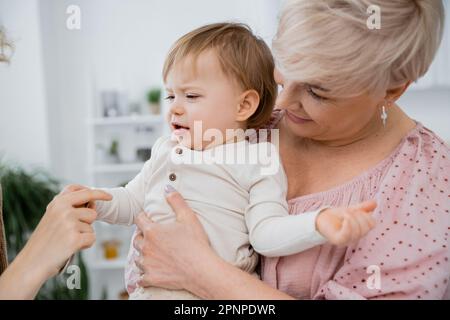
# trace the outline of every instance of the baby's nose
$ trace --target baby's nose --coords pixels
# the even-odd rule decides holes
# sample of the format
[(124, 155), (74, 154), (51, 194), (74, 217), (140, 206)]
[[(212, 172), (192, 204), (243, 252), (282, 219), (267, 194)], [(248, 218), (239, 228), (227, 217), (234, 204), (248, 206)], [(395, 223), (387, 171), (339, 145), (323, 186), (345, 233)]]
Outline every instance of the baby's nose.
[(170, 107), (170, 113), (176, 115), (180, 115), (184, 113), (184, 107), (181, 105), (183, 104), (177, 103), (175, 100)]

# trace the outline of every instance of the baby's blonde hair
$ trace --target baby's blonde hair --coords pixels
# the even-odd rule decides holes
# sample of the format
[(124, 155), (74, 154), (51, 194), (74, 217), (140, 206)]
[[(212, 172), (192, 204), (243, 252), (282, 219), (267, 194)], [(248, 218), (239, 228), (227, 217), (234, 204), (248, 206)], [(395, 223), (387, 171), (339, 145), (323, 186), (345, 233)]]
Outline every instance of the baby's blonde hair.
[(165, 62), (163, 70), (163, 78), (165, 82), (168, 75), (174, 66), (188, 56), (197, 59), (200, 54), (208, 50), (215, 50), (223, 72), (238, 84), (244, 90), (255, 90), (259, 95), (260, 101), (257, 111), (247, 120), (247, 128), (259, 128), (269, 121), (275, 102), (277, 94), (277, 85), (273, 77), (274, 65), (273, 57), (269, 48), (263, 40), (254, 35), (248, 25), (237, 23), (216, 23), (203, 26), (190, 32), (177, 40), (170, 50)]
[[(444, 9), (442, 0), (288, 0), (281, 12), (278, 32), (273, 42), (273, 51), (277, 65), (284, 77), (297, 82), (319, 84), (330, 89), (336, 96), (353, 96), (365, 92), (380, 92), (418, 79), (426, 73), (432, 63), (441, 41), (444, 27)], [(367, 22), (369, 18), (368, 7), (376, 4), (381, 10), (381, 29), (369, 29)]]

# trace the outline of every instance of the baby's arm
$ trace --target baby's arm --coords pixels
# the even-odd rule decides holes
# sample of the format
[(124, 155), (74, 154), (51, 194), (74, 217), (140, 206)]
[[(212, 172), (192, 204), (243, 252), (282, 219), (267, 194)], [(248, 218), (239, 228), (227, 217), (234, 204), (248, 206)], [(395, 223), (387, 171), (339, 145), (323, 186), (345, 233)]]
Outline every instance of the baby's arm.
[(97, 220), (103, 221), (111, 224), (126, 225), (132, 225), (134, 222), (134, 217), (143, 210), (143, 202), (144, 196), (142, 191), (134, 187), (141, 184), (140, 174), (131, 181), (126, 187), (112, 188), (102, 188), (100, 189), (111, 194), (113, 197), (112, 201), (108, 202), (104, 201), (96, 201), (95, 208), (98, 214)]
[(157, 140), (152, 148), (152, 157), (144, 164), (143, 168), (135, 178), (124, 187), (114, 188), (103, 188), (101, 189), (111, 194), (113, 197), (112, 201), (97, 201), (95, 205), (98, 215), (97, 219), (111, 224), (130, 225), (134, 224), (134, 219), (140, 212), (144, 211), (144, 204), (146, 185), (152, 173), (154, 159), (157, 155), (158, 150), (161, 144), (169, 139), (166, 137), (162, 137)]
[(362, 237), (374, 226), (374, 221), (370, 214), (377, 205), (372, 201), (348, 208), (324, 208), (311, 212), (302, 213), (298, 215), (288, 215), (288, 205), (286, 201), (287, 183), (284, 173), (281, 169), (278, 173), (271, 175), (259, 175), (249, 189), (249, 205), (246, 211), (246, 221), (249, 232), (250, 243), (257, 252), (267, 257), (285, 256), (301, 252), (328, 241), (336, 245), (345, 245)]
[(130, 187), (134, 182), (138, 185), (139, 175), (124, 188), (91, 188), (79, 185), (71, 185), (65, 188), (75, 187), (77, 191), (87, 189), (95, 189), (102, 190), (112, 195), (112, 201), (97, 201), (90, 203), (86, 203), (85, 206), (95, 210), (98, 214), (96, 220), (104, 221), (111, 224), (130, 225), (134, 223), (134, 216), (141, 212), (143, 204), (140, 201), (139, 193), (134, 193)]
[(134, 222), (134, 217), (142, 211), (143, 211), (145, 192), (145, 178), (151, 165), (149, 159), (145, 164), (140, 173), (124, 187), (112, 188), (100, 188), (103, 190), (111, 194), (113, 197), (111, 201), (95, 201), (95, 209), (98, 214), (97, 220), (103, 221), (111, 224), (128, 225), (132, 225)]

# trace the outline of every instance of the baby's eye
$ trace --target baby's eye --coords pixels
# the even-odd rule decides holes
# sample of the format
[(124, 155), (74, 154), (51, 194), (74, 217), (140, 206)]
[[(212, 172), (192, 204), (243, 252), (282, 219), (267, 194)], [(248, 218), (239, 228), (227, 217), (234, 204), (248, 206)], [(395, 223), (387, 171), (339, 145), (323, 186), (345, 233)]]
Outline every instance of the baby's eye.
[(186, 98), (190, 100), (191, 100), (199, 98), (199, 95), (191, 94), (186, 94)]
[(174, 95), (167, 95), (165, 99), (166, 100), (171, 101), (175, 99)]

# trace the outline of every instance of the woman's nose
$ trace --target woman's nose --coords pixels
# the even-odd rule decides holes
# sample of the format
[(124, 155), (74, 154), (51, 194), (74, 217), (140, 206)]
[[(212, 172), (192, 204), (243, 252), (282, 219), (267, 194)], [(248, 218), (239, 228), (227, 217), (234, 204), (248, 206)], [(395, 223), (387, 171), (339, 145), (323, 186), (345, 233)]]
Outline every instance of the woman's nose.
[(277, 97), (276, 104), (276, 106), (282, 109), (286, 109), (294, 105), (300, 106), (301, 105), (301, 101), (300, 101), (297, 96), (296, 98), (291, 89), (289, 88), (284, 87), (279, 93)]

